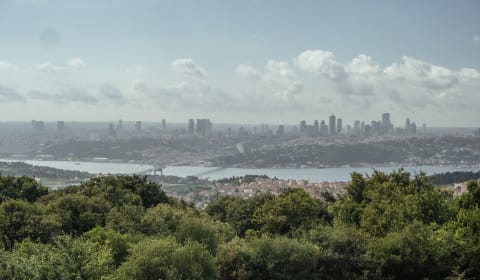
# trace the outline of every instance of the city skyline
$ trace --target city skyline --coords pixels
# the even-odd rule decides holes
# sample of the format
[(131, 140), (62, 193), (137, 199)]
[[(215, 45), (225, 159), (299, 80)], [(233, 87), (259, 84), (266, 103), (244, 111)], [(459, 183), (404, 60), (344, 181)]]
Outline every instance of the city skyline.
[(342, 112), (344, 120), (354, 120), (358, 114), (370, 120), (387, 110), (402, 120), (409, 117), (423, 120), (433, 126), (478, 126), (480, 97), (480, 4), (476, 1), (424, 1), (417, 3), (370, 1), (359, 3), (340, 1), (329, 3), (322, 1), (249, 1), (226, 3), (218, 0), (194, 1), (94, 1), (23, 0), (19, 1), (1, 0), (0, 5), (0, 104), (0, 121), (28, 121), (32, 119), (76, 121), (135, 119), (154, 121), (164, 117), (178, 123), (193, 116), (206, 117), (230, 123), (254, 123), (260, 120), (272, 123), (295, 123), (302, 118), (314, 119), (319, 115)]

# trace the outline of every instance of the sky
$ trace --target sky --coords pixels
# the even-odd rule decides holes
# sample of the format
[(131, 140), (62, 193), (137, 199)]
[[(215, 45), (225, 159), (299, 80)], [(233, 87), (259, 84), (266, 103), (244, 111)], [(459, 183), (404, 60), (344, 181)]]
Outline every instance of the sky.
[(357, 119), (366, 121), (379, 120), (383, 112), (390, 112), (392, 121), (395, 125), (404, 125), (406, 117), (429, 126), (480, 126), (480, 0), (371, 1), (257, 0), (230, 1), (218, 0), (111, 0), (0, 0), (0, 121), (60, 120), (71, 121), (94, 121), (129, 120), (185, 122), (190, 118), (210, 118), (213, 123), (259, 123), (286, 124), (325, 119), (332, 113), (350, 123)]

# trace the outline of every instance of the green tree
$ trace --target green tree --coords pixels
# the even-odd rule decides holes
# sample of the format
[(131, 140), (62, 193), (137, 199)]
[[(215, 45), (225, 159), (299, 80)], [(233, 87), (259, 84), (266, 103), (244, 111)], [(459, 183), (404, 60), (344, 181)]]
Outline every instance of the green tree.
[(108, 248), (80, 239), (74, 239), (65, 236), (59, 238), (52, 244), (39, 244), (27, 239), (15, 246), (14, 250), (6, 252), (0, 252), (0, 279), (23, 280), (29, 279), (40, 280), (87, 280), (102, 279), (112, 274), (113, 270), (112, 262), (110, 252)]
[(312, 197), (302, 189), (287, 189), (274, 199), (266, 201), (261, 207), (257, 208), (253, 216), (253, 221), (259, 228), (261, 232), (281, 235), (291, 233), (296, 230), (307, 230), (315, 224), (329, 222), (331, 219), (327, 211), (318, 200)]
[(102, 197), (112, 205), (117, 207), (127, 204), (142, 204), (146, 209), (161, 203), (172, 203), (172, 200), (167, 197), (165, 193), (161, 190), (161, 186), (155, 183), (147, 181), (146, 176), (141, 177), (136, 175), (129, 176), (105, 176), (95, 177), (81, 184), (81, 194), (91, 197)]
[(40, 197), (48, 193), (48, 188), (38, 183), (35, 179), (23, 176), (22, 177), (6, 176), (0, 176), (0, 203), (8, 199), (20, 199), (25, 200), (29, 202), (34, 202)]
[(89, 197), (79, 194), (66, 194), (68, 195), (57, 196), (46, 205), (47, 213), (58, 216), (63, 231), (68, 234), (79, 235), (97, 226), (104, 226), (105, 224), (106, 216), (110, 209), (107, 202), (101, 197)]
[(101, 246), (105, 246), (110, 249), (112, 256), (114, 264), (118, 266), (123, 262), (128, 255), (129, 244), (126, 236), (112, 230), (107, 230), (101, 227), (96, 227), (91, 230), (87, 232), (83, 235), (87, 240)]
[(185, 243), (189, 241), (195, 241), (203, 245), (213, 254), (215, 253), (219, 244), (233, 238), (235, 234), (231, 226), (225, 223), (215, 221), (203, 216), (201, 217), (184, 217), (180, 222), (174, 234), (178, 242)]
[(228, 223), (234, 228), (237, 234), (242, 237), (245, 236), (245, 232), (250, 229), (251, 230), (256, 229), (255, 224), (253, 222), (253, 216), (256, 210), (260, 207), (267, 201), (268, 201), (274, 198), (270, 195), (266, 194), (263, 194), (247, 199), (228, 197), (224, 197), (209, 204), (205, 211), (217, 220)]
[(147, 239), (142, 241), (133, 247), (131, 253), (125, 262), (121, 265), (115, 278), (118, 279), (135, 279), (139, 280), (162, 279), (217, 279), (217, 269), (215, 263), (215, 259), (204, 246), (196, 242), (188, 242), (184, 245), (177, 243), (173, 238), (166, 238), (164, 239)]
[(46, 215), (42, 207), (20, 200), (7, 200), (0, 204), (0, 236), (3, 247), (7, 249), (12, 249), (15, 243), (28, 237), (34, 240), (46, 242), (50, 240), (56, 234), (60, 233), (60, 224), (54, 220), (52, 222), (52, 218), (50, 215)]

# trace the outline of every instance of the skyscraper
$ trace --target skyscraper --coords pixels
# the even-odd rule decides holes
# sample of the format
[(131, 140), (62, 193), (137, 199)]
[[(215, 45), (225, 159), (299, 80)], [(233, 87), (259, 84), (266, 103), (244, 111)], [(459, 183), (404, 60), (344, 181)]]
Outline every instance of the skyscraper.
[(313, 126), (313, 131), (314, 135), (318, 135), (319, 133), (319, 124), (318, 120), (315, 120)]
[(336, 133), (339, 134), (342, 132), (342, 119), (340, 118), (337, 119), (336, 129)]
[(119, 131), (123, 129), (123, 121), (120, 119), (118, 122), (117, 127), (117, 131)]
[(306, 130), (306, 122), (307, 121), (303, 120), (301, 121), (300, 122), (300, 132), (304, 133)]
[(393, 128), (390, 121), (390, 114), (388, 113), (383, 113), (382, 116), (382, 131), (383, 133), (387, 133), (391, 132), (392, 128)]
[(162, 119), (162, 129), (164, 129), (165, 131), (166, 127), (166, 119)]
[(331, 115), (329, 118), (329, 133), (332, 137), (333, 136), (336, 134), (336, 119), (335, 115)]
[(328, 127), (323, 119), (320, 124), (320, 135), (324, 136), (328, 135)]
[(194, 119), (189, 119), (188, 122), (188, 132), (189, 134), (193, 134), (195, 131), (195, 123)]
[(196, 131), (198, 134), (205, 135), (210, 133), (211, 131), (212, 125), (210, 121), (210, 119), (197, 119), (196, 124)]
[(283, 135), (284, 133), (284, 125), (279, 125), (277, 131), (277, 135)]
[(108, 127), (108, 135), (110, 136), (114, 136), (116, 135), (116, 131), (115, 131), (113, 123), (110, 123)]
[(142, 125), (141, 121), (136, 121), (135, 126), (134, 126), (136, 131), (140, 131), (142, 127)]

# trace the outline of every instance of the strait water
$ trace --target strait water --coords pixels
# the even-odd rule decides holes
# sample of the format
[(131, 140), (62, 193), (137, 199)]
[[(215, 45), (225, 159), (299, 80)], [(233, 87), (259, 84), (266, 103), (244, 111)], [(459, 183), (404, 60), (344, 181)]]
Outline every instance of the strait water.
[[(188, 166), (171, 166), (163, 169), (163, 174), (183, 177), (190, 176), (196, 176), (202, 178), (207, 178), (215, 180), (234, 176), (255, 175), (266, 175), (272, 178), (275, 177), (282, 179), (309, 180), (311, 182), (334, 181), (348, 181), (352, 172), (358, 172), (364, 174), (371, 174), (374, 169), (385, 172), (389, 172), (402, 168), (414, 175), (422, 171), (428, 175), (447, 172), (458, 171), (480, 171), (480, 164), (474, 167), (470, 166), (455, 166), (433, 165), (416, 166), (408, 165), (405, 166), (398, 165), (394, 166), (350, 167), (321, 168), (261, 168), (257, 169), (243, 168), (226, 168), (210, 167)], [(32, 165), (50, 167), (60, 169), (88, 172), (94, 174), (150, 174), (154, 166), (130, 163), (90, 162), (62, 161), (0, 159), (0, 161), (9, 162), (24, 162)]]

